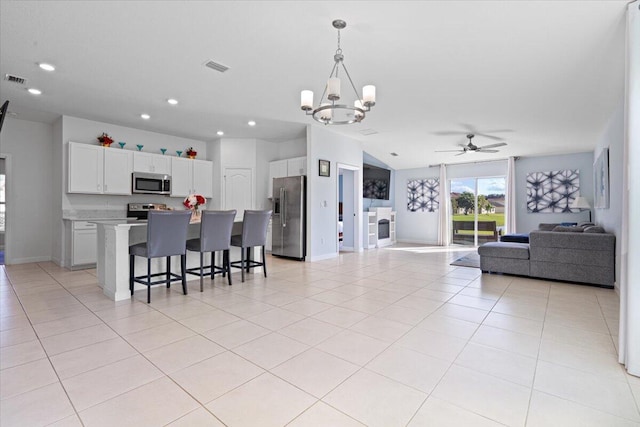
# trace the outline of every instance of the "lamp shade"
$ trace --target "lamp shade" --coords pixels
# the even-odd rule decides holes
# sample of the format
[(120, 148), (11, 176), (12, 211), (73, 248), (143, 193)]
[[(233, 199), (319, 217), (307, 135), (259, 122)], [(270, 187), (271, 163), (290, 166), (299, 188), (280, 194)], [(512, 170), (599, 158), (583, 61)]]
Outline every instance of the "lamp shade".
[(571, 204), (570, 208), (581, 209), (590, 209), (591, 207), (588, 201), (585, 197), (579, 196), (575, 198)]

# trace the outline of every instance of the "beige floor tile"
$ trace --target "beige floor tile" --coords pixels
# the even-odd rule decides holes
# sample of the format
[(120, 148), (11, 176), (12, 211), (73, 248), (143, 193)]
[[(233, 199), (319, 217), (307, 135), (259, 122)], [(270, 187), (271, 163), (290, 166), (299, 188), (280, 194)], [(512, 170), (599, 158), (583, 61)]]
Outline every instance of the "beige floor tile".
[(77, 415), (73, 415), (65, 418), (52, 424), (47, 425), (47, 427), (83, 427), (82, 423)]
[(603, 377), (542, 361), (539, 361), (537, 366), (534, 389), (585, 405), (595, 409), (635, 421), (640, 423), (640, 413), (627, 382), (610, 380)]
[(304, 299), (282, 306), (283, 309), (287, 310), (303, 315), (307, 316), (311, 316), (327, 310), (333, 307), (334, 305), (312, 299)]
[(334, 307), (321, 312), (313, 316), (314, 318), (340, 327), (347, 328), (369, 316), (364, 313), (340, 307)]
[(112, 307), (97, 311), (94, 313), (105, 322), (110, 322), (119, 319), (141, 314), (146, 312), (155, 310), (151, 306), (145, 303), (141, 303), (131, 299), (128, 304), (113, 305)]
[(204, 336), (222, 346), (228, 349), (231, 349), (237, 347), (260, 337), (269, 334), (270, 330), (244, 320), (240, 320), (203, 333)]
[(232, 353), (227, 351), (181, 370), (170, 375), (180, 386), (201, 403), (204, 404), (224, 394), (263, 373), (263, 369)]
[(394, 342), (411, 329), (411, 326), (406, 324), (383, 318), (374, 316), (370, 316), (350, 327), (349, 329), (386, 342)]
[(0, 332), (0, 347), (10, 346), (38, 339), (32, 327), (29, 324), (28, 326), (16, 328), (11, 329)]
[(352, 331), (346, 330), (328, 339), (315, 347), (359, 366), (363, 366), (389, 346), (389, 343)]
[(146, 352), (195, 335), (193, 331), (176, 322), (173, 322), (147, 329), (123, 337), (135, 348), (141, 352)]
[(585, 347), (592, 350), (616, 354), (616, 352), (610, 335), (573, 328), (569, 328), (555, 325), (545, 325), (544, 331), (542, 336), (544, 340), (552, 340), (578, 346)]
[(366, 295), (356, 297), (337, 305), (341, 307), (365, 313), (370, 314), (374, 314), (387, 307), (389, 304), (379, 301), (368, 298), (367, 299)]
[(445, 292), (428, 289), (421, 289), (412, 294), (415, 296), (441, 302), (446, 302), (456, 295), (456, 293)]
[(446, 316), (440, 315), (433, 313), (417, 325), (418, 328), (430, 330), (439, 333), (456, 337), (463, 339), (467, 339), (471, 338), (478, 328), (479, 324)]
[(40, 339), (59, 334), (69, 332), (104, 323), (101, 319), (91, 313), (89, 314), (82, 314), (52, 321), (35, 324), (34, 329)]
[(241, 318), (245, 319), (270, 310), (274, 308), (274, 306), (257, 301), (249, 300), (248, 302), (244, 302), (237, 304), (232, 305), (224, 308), (224, 310), (232, 314)]
[(319, 427), (325, 426), (338, 427), (364, 427), (364, 425), (343, 413), (320, 401), (312, 406), (287, 425), (289, 427), (310, 427), (314, 426)]
[(5, 426), (42, 426), (50, 424), (68, 417), (74, 415), (74, 410), (65, 392), (60, 383), (56, 381), (55, 383), (0, 401), (0, 425)]
[(173, 422), (167, 425), (167, 427), (224, 427), (224, 424), (205, 409), (202, 407), (193, 411)]
[(431, 396), (448, 402), (454, 405), (459, 406), (497, 422), (509, 425), (524, 426), (531, 391), (530, 387), (525, 387), (465, 368), (457, 366), (452, 366), (433, 392)]
[(470, 342), (492, 347), (516, 353), (522, 355), (535, 358), (537, 357), (540, 344), (540, 340), (529, 335), (523, 334), (489, 326), (481, 325), (470, 341)]
[(145, 425), (152, 426), (164, 425), (183, 416), (199, 407), (198, 403), (169, 379), (164, 377), (83, 411), (79, 415), (85, 425), (99, 427), (126, 426), (137, 427)]
[(195, 316), (207, 314), (215, 308), (205, 303), (192, 299), (191, 300), (183, 304), (173, 306), (165, 307), (158, 309), (165, 315), (175, 320), (180, 320)]
[(130, 358), (121, 360), (105, 366), (62, 380), (63, 385), (75, 407), (77, 411), (81, 411), (162, 377), (162, 372), (142, 356), (137, 355)]
[(342, 331), (344, 329), (334, 325), (311, 318), (306, 318), (298, 322), (292, 324), (278, 331), (281, 334), (308, 345), (313, 346), (318, 344)]
[(482, 324), (519, 333), (530, 335), (539, 338), (541, 337), (543, 328), (543, 322), (520, 317), (513, 316), (496, 312), (490, 312), (484, 320)]
[(60, 378), (65, 379), (121, 360), (126, 359), (138, 354), (136, 350), (120, 337), (116, 337), (108, 340), (103, 341), (58, 354), (50, 357), (51, 362)]
[(430, 314), (430, 311), (426, 310), (416, 310), (416, 309), (399, 306), (394, 304), (378, 311), (374, 315), (413, 326), (420, 322)]
[(62, 307), (27, 313), (31, 323), (36, 324), (65, 318), (83, 314), (89, 314), (92, 312), (81, 304), (69, 307)]
[(217, 344), (199, 335), (196, 335), (144, 353), (149, 360), (166, 374), (172, 373), (209, 358), (221, 353), (226, 350)]
[(287, 310), (280, 308), (275, 308), (273, 309), (249, 318), (247, 320), (260, 326), (275, 331), (279, 330), (289, 325), (305, 318), (303, 315)]
[(450, 363), (409, 349), (397, 346), (392, 346), (366, 365), (366, 369), (370, 370), (429, 394), (440, 380), (450, 366)]
[(285, 336), (275, 333), (270, 333), (245, 344), (234, 349), (234, 352), (259, 366), (266, 369), (270, 369), (306, 350), (308, 346)]
[(180, 322), (181, 323), (199, 334), (231, 323), (241, 319), (236, 316), (232, 315), (221, 310), (211, 307), (207, 313), (194, 316), (182, 319)]
[(20, 365), (42, 359), (47, 357), (45, 352), (38, 340), (34, 340), (27, 342), (0, 348), (0, 369), (4, 369)]
[(378, 426), (385, 426), (406, 425), (425, 399), (427, 395), (383, 376), (366, 370), (361, 370), (344, 382), (323, 399), (323, 401), (361, 422), (366, 425), (373, 427)]
[(360, 368), (353, 364), (329, 354), (315, 349), (310, 349), (302, 353), (270, 370), (273, 374), (298, 387), (304, 391), (318, 398), (321, 398), (355, 372)]
[(527, 427), (544, 427), (552, 425), (561, 425), (564, 427), (637, 427), (638, 423), (630, 420), (626, 420), (586, 406), (551, 395), (534, 390), (532, 395), (529, 413), (527, 420)]
[(107, 326), (103, 324), (96, 325), (81, 329), (44, 338), (41, 341), (48, 355), (51, 356), (99, 342), (104, 341), (117, 337), (117, 334)]
[(533, 383), (536, 366), (536, 359), (532, 357), (523, 356), (519, 354), (473, 343), (468, 343), (464, 349), (455, 361), (455, 364), (505, 380), (513, 382), (524, 386), (531, 387)]
[(58, 379), (48, 359), (42, 359), (34, 361), (2, 370), (0, 376), (0, 399), (5, 399), (40, 388), (47, 385), (58, 382)]
[(350, 300), (354, 298), (354, 296), (330, 290), (328, 290), (323, 292), (316, 294), (311, 297), (314, 300), (319, 301), (330, 304), (337, 305)]
[(6, 331), (11, 329), (20, 328), (30, 327), (31, 325), (27, 317), (23, 312), (18, 314), (0, 317), (0, 331)]
[(143, 313), (107, 322), (108, 325), (120, 335), (127, 335), (147, 329), (174, 322), (171, 318), (164, 314), (158, 311), (148, 311)]
[(467, 340), (448, 335), (443, 334), (425, 329), (416, 328), (408, 333), (394, 344), (398, 346), (411, 349), (427, 355), (432, 356), (447, 362), (452, 362), (462, 350), (466, 344)]
[(429, 397), (408, 425), (408, 427), (465, 427), (469, 426), (478, 427), (499, 427), (504, 425), (477, 414), (434, 397)]
[(292, 420), (316, 402), (315, 398), (267, 372), (208, 404), (207, 408), (227, 425), (234, 426), (254, 426), (258, 424), (262, 427), (283, 426)]
[(617, 355), (606, 352), (595, 351), (588, 348), (573, 345), (557, 341), (542, 339), (540, 351), (538, 358), (545, 361), (571, 368), (580, 370), (601, 376), (607, 377), (613, 380), (625, 381), (625, 375), (623, 366), (618, 363)]
[(544, 320), (546, 312), (546, 304), (532, 304), (525, 302), (517, 302), (507, 301), (504, 297), (497, 302), (491, 311), (495, 312), (518, 317), (521, 317), (533, 320), (540, 321)]
[(468, 321), (476, 323), (481, 323), (487, 315), (488, 311), (475, 308), (471, 307), (467, 307), (447, 302), (440, 308), (434, 313), (436, 314), (456, 318), (462, 320)]

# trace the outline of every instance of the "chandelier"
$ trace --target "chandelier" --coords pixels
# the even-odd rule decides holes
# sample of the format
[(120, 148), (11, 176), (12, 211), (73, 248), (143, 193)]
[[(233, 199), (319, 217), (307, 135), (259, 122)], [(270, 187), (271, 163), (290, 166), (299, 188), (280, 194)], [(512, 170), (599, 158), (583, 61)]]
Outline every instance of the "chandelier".
[[(365, 115), (375, 104), (375, 86), (371, 85), (363, 86), (361, 98), (343, 62), (344, 58), (340, 44), (340, 31), (346, 27), (346, 22), (342, 20), (334, 20), (331, 25), (338, 30), (337, 49), (334, 55), (334, 65), (319, 103), (315, 108), (313, 104), (313, 92), (309, 90), (302, 90), (301, 95), (301, 108), (307, 115), (311, 115), (315, 120), (326, 125), (331, 124), (350, 124), (360, 122), (364, 119)], [(353, 107), (344, 102), (341, 92), (341, 81), (339, 75), (341, 67), (349, 83), (354, 95)]]

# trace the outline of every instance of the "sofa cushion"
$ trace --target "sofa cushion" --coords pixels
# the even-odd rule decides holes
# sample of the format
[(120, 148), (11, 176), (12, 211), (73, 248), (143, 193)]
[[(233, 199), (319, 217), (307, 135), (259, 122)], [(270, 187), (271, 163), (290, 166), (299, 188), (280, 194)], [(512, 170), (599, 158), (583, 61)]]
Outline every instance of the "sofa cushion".
[(538, 227), (538, 230), (543, 231), (552, 231), (555, 227), (561, 225), (557, 223), (540, 223)]
[(559, 225), (555, 227), (554, 227), (552, 231), (557, 232), (583, 232), (585, 228), (578, 226), (569, 226)]
[(510, 242), (488, 242), (478, 248), (478, 252), (481, 256), (503, 258), (521, 259), (528, 260), (529, 258), (529, 244)]
[(529, 234), (527, 233), (525, 234), (511, 234), (505, 235), (500, 237), (500, 241), (503, 242), (508, 242), (525, 243), (529, 243)]
[(586, 227), (584, 230), (585, 233), (604, 233), (605, 231), (603, 227), (599, 226), (588, 226), (590, 227)]

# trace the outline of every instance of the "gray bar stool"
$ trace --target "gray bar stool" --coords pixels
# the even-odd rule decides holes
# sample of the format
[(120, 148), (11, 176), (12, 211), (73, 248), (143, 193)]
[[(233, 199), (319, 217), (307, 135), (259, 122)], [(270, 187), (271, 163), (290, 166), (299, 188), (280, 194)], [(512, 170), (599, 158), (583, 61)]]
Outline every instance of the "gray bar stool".
[[(232, 262), (231, 266), (237, 268), (241, 268), (242, 276), (242, 282), (244, 282), (245, 270), (248, 272), (250, 268), (262, 266), (264, 277), (267, 277), (265, 251), (267, 228), (273, 210), (245, 210), (242, 227), (242, 235), (236, 235), (231, 237), (231, 245), (237, 247), (241, 247), (241, 260)], [(251, 248), (257, 246), (262, 246), (262, 262), (258, 262), (251, 259), (250, 252)]]
[[(205, 276), (204, 269), (211, 269), (206, 275), (210, 275), (212, 280), (216, 274), (228, 275), (228, 284), (232, 286), (232, 279), (231, 279), (229, 254), (231, 235), (236, 213), (236, 210), (222, 211), (210, 211), (206, 210), (202, 212), (201, 221), (200, 238), (188, 240), (186, 244), (187, 250), (200, 253), (200, 262), (199, 267), (187, 269), (187, 273), (200, 276), (200, 291), (203, 292), (203, 277)], [(215, 266), (215, 251), (223, 251), (223, 259), (222, 266)], [(207, 266), (203, 266), (204, 252), (211, 252), (211, 264)]]
[[(130, 286), (131, 296), (134, 292), (134, 284), (139, 283), (147, 286), (147, 303), (150, 303), (150, 289), (152, 285), (166, 283), (168, 289), (173, 281), (182, 281), (183, 291), (187, 295), (186, 278), (186, 241), (188, 228), (191, 217), (191, 211), (149, 211), (148, 215), (147, 236), (147, 242), (129, 246), (130, 262)], [(151, 274), (151, 258), (166, 257), (166, 272)], [(135, 276), (135, 256), (147, 257), (147, 274), (142, 276)], [(175, 255), (181, 255), (181, 276), (171, 272), (171, 257)], [(164, 275), (166, 279), (153, 281), (150, 278)]]

